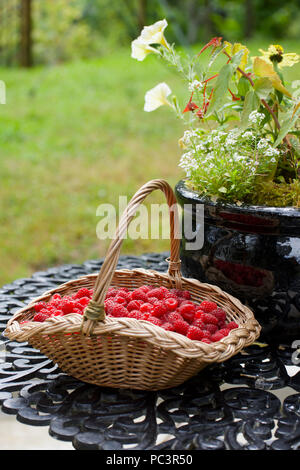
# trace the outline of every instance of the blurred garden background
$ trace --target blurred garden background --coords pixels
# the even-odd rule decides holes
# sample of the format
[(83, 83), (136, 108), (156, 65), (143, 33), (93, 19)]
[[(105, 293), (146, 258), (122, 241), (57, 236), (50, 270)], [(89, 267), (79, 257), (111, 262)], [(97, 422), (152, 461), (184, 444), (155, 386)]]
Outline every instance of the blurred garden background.
[[(178, 165), (180, 150), (177, 143), (183, 132), (182, 125), (167, 108), (148, 113), (143, 112), (145, 92), (164, 80), (178, 95), (183, 97), (178, 76), (155, 57), (149, 56), (142, 64), (131, 58), (130, 42), (140, 34), (143, 26), (165, 18), (170, 23), (165, 33), (168, 40), (183, 48), (197, 50), (215, 36), (247, 45), (252, 55), (257, 55), (259, 47), (266, 50), (269, 44), (281, 44), (287, 52), (300, 52), (300, 1), (284, 0), (126, 0), (0, 0), (0, 79), (6, 84), (6, 105), (0, 105), (0, 285), (49, 267), (66, 263), (78, 263), (104, 256), (110, 240), (99, 240), (96, 235), (97, 207), (103, 203), (112, 203), (118, 208), (120, 195), (130, 198), (143, 183), (154, 178), (165, 178), (173, 186), (183, 175)], [(168, 250), (168, 240), (137, 239), (124, 241), (123, 255)], [(288, 71), (290, 81), (300, 78), (300, 68), (299, 64)], [(146, 202), (164, 202), (161, 194), (154, 194)]]

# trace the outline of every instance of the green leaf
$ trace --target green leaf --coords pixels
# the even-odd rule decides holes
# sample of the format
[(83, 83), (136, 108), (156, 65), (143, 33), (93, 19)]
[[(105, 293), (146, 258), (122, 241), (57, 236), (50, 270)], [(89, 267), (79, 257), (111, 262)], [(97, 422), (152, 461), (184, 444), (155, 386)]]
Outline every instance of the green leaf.
[(239, 79), (237, 87), (238, 87), (238, 94), (241, 96), (245, 96), (248, 91), (249, 91), (250, 85), (249, 81), (246, 77), (242, 76), (241, 77), (240, 79)]
[(241, 129), (245, 129), (248, 126), (249, 116), (252, 111), (257, 110), (260, 104), (260, 100), (259, 97), (254, 89), (250, 89), (252, 90), (249, 90), (245, 97), (244, 106), (241, 116)]
[(262, 99), (267, 99), (270, 93), (273, 89), (273, 87), (272, 83), (270, 79), (266, 77), (264, 77), (256, 80), (254, 84), (254, 89), (261, 100)]
[(293, 114), (290, 109), (286, 114), (284, 119), (282, 123), (280, 131), (274, 144), (274, 147), (277, 147), (293, 127), (295, 124), (299, 116), (300, 112), (300, 107), (295, 110), (293, 110)]
[(235, 54), (232, 58), (231, 62), (223, 66), (220, 71), (218, 76), (212, 98), (209, 105), (208, 109), (207, 116), (214, 112), (218, 112), (220, 108), (226, 99), (230, 81), (233, 75), (241, 60), (244, 51), (242, 50)]

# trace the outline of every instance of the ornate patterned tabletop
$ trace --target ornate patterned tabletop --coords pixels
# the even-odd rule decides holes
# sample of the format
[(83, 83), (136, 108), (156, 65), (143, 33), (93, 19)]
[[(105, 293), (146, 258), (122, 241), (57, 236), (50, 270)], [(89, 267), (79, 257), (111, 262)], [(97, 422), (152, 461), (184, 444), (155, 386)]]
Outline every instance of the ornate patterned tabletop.
[[(184, 384), (172, 389), (155, 392), (109, 389), (86, 384), (64, 374), (51, 361), (27, 344), (11, 342), (1, 334), (0, 393), (2, 412), (16, 415), (17, 420), (30, 426), (48, 426), (50, 436), (63, 441), (71, 441), (75, 449), (115, 450), (120, 449), (151, 450), (194, 450), (213, 449), (248, 450), (283, 450), (300, 448), (300, 368), (293, 361), (295, 350), (292, 344), (272, 344), (256, 343), (224, 363), (209, 366)], [(3, 333), (7, 320), (14, 312), (45, 291), (69, 280), (89, 273), (98, 272), (102, 261), (91, 260), (79, 265), (66, 265), (36, 273), (30, 278), (16, 280), (0, 289), (0, 326)], [(143, 268), (165, 271), (167, 253), (157, 254), (146, 254), (139, 257), (125, 256), (120, 258), (118, 268)]]

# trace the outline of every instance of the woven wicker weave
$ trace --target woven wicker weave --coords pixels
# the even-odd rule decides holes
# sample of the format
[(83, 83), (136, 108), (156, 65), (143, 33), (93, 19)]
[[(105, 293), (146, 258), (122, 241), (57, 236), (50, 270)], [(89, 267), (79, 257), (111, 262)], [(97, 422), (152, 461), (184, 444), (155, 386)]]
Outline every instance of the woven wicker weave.
[[(134, 195), (122, 217), (99, 273), (72, 280), (44, 294), (19, 311), (9, 320), (4, 334), (12, 340), (29, 343), (59, 366), (62, 371), (83, 381), (109, 387), (154, 390), (169, 388), (180, 384), (211, 363), (225, 361), (256, 340), (260, 332), (260, 326), (249, 309), (238, 300), (213, 285), (200, 283), (198, 280), (185, 278), (181, 276), (179, 253), (180, 241), (178, 215), (175, 195), (168, 183), (162, 180), (153, 180), (146, 184)], [(240, 327), (233, 330), (222, 340), (211, 344), (195, 341), (177, 333), (165, 330), (149, 322), (130, 318), (117, 318), (105, 316), (104, 303), (107, 290), (111, 286), (133, 289), (146, 284), (189, 290), (193, 301), (199, 303), (205, 299), (213, 301), (226, 310), (228, 319), (235, 321)], [(147, 195), (157, 189), (163, 190), (170, 209), (170, 239), (171, 245), (168, 273), (163, 273), (145, 269), (116, 270), (122, 242), (129, 223), (134, 216), (139, 205)], [(42, 323), (31, 321), (35, 313), (33, 306), (36, 302), (48, 301), (55, 292), (67, 296), (83, 287), (94, 288), (94, 295), (83, 315), (73, 314), (49, 318)]]

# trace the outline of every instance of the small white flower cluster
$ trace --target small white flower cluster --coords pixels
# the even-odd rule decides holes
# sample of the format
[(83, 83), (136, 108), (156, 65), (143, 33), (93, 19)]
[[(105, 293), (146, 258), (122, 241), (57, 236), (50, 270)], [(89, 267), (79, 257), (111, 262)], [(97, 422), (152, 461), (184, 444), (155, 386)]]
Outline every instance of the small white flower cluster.
[(249, 120), (251, 123), (260, 125), (265, 116), (264, 115), (263, 113), (259, 113), (258, 111), (252, 111), (249, 116)]
[(188, 86), (188, 88), (190, 92), (194, 92), (196, 90), (201, 91), (203, 89), (203, 85), (200, 81), (196, 80), (195, 80), (191, 82), (190, 82)]
[(273, 163), (276, 163), (280, 153), (277, 149), (272, 146), (272, 142), (267, 138), (260, 138), (253, 129), (242, 132), (238, 129), (234, 129), (226, 132), (222, 130), (213, 130), (205, 133), (202, 129), (186, 130), (181, 140), (184, 144), (185, 151), (181, 157), (179, 165), (185, 172), (188, 179), (204, 192), (207, 190), (213, 194), (212, 186), (216, 187), (215, 194), (218, 194), (218, 188), (222, 188), (222, 192), (236, 191), (237, 194), (243, 188), (250, 185), (256, 175), (268, 174), (273, 167)]

